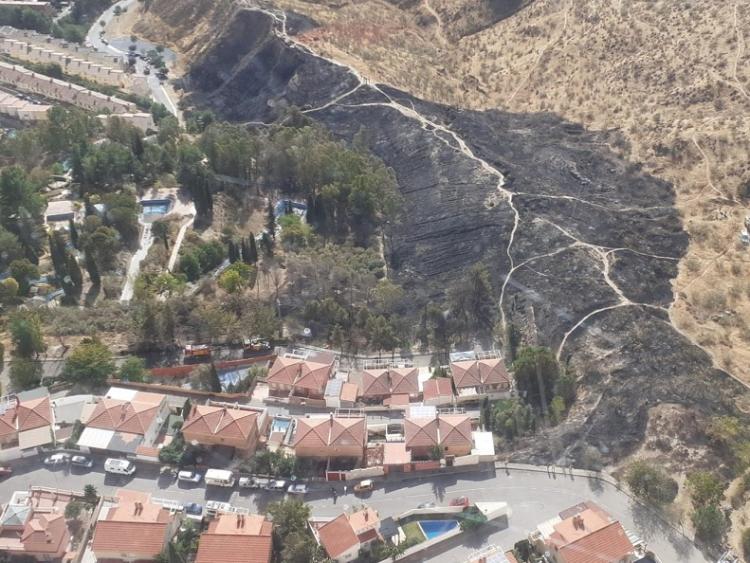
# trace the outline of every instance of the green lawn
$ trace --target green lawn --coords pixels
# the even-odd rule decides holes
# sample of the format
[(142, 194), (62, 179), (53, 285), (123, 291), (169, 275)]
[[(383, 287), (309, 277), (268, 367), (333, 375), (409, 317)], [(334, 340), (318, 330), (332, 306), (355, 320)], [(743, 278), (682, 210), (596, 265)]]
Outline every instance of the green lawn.
[(406, 537), (406, 541), (407, 545), (412, 545), (423, 542), (427, 539), (416, 521), (413, 521), (402, 526), (402, 529)]

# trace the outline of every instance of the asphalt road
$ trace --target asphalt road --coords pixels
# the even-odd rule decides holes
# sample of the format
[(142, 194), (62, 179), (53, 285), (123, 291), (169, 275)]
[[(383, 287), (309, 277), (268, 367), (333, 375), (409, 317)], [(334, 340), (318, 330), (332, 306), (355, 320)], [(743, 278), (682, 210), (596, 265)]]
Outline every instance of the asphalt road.
[[(439, 505), (455, 497), (466, 495), (470, 500), (503, 501), (511, 505), (512, 515), (507, 523), (489, 524), (472, 533), (443, 544), (422, 558), (409, 558), (410, 561), (461, 562), (476, 550), (491, 544), (507, 549), (542, 522), (557, 515), (559, 511), (585, 500), (594, 500), (620, 520), (627, 529), (636, 533), (657, 553), (664, 563), (706, 563), (710, 561), (687, 540), (645, 508), (609, 484), (586, 478), (527, 471), (499, 469), (493, 472), (479, 472), (433, 478), (418, 478), (380, 483), (368, 498), (360, 499), (352, 494), (350, 485), (348, 494), (343, 495), (343, 484), (336, 484), (339, 495), (334, 503), (328, 484), (316, 484), (306, 499), (316, 516), (336, 516), (348, 507), (357, 506), (364, 502), (378, 510), (381, 517), (395, 516), (423, 502), (432, 501)], [(281, 498), (281, 494), (176, 483), (171, 479), (158, 478), (158, 467), (140, 464), (133, 478), (104, 474), (100, 458), (93, 470), (67, 469), (47, 470), (36, 457), (14, 465), (14, 475), (0, 483), (0, 500), (8, 499), (14, 490), (23, 490), (33, 485), (82, 490), (85, 485), (93, 484), (100, 493), (111, 494), (121, 487), (152, 492), (152, 496), (183, 502), (227, 501), (262, 513), (268, 503)]]
[[(106, 29), (102, 27), (100, 22), (107, 24), (115, 17), (114, 13), (115, 7), (119, 6), (122, 9), (128, 9), (136, 4), (135, 0), (122, 0), (109, 8), (95, 21), (89, 30), (86, 37), (86, 42), (100, 51), (111, 53), (118, 56), (127, 56), (127, 51), (116, 48), (109, 42), (114, 38), (106, 36)], [(151, 94), (155, 101), (163, 104), (172, 114), (181, 119), (181, 114), (167, 93), (164, 87), (154, 73), (147, 76), (147, 80)], [(136, 62), (136, 72), (142, 75), (145, 64), (143, 60), (139, 58)], [(100, 37), (99, 33), (105, 29), (105, 35)], [(103, 39), (107, 39), (108, 43), (104, 43)]]

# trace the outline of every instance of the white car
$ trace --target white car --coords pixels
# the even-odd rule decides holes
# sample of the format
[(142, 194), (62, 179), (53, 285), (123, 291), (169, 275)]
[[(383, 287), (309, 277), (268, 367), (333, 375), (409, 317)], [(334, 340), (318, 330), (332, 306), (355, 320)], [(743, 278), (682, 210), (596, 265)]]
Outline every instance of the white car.
[(81, 455), (77, 455), (72, 457), (70, 461), (72, 465), (85, 468), (89, 468), (89, 469), (93, 467), (94, 463), (93, 459)]
[(284, 480), (274, 480), (269, 483), (265, 488), (266, 490), (271, 491), (285, 491), (287, 488), (287, 482)]
[(57, 453), (59, 454), (54, 454), (44, 459), (43, 464), (49, 466), (56, 467), (67, 464), (70, 460), (71, 455), (64, 453)]
[(202, 475), (199, 472), (183, 470), (178, 473), (177, 477), (178, 481), (182, 481), (194, 483), (200, 483), (202, 479)]
[(308, 492), (308, 488), (306, 484), (302, 483), (297, 483), (289, 486), (286, 492), (290, 494), (303, 495)]

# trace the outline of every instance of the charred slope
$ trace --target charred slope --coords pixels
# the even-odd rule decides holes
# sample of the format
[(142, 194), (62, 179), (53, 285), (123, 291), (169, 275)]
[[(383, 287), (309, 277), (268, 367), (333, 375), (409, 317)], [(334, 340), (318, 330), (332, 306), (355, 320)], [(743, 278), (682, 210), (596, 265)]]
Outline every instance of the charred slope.
[(415, 304), (437, 296), (469, 266), (482, 259), (492, 270), (505, 317), (513, 319), (533, 307), (542, 343), (553, 347), (562, 359), (580, 368), (592, 404), (589, 411), (550, 433), (551, 439), (525, 451), (525, 458), (554, 460), (577, 451), (579, 436), (619, 457), (641, 440), (650, 406), (665, 401), (683, 403), (705, 413), (735, 411), (734, 401), (745, 390), (724, 373), (713, 369), (708, 356), (680, 335), (670, 324), (666, 308), (672, 300), (670, 283), (688, 242), (674, 207), (671, 186), (639, 172), (607, 150), (603, 138), (553, 116), (464, 111), (425, 102), (384, 86), (368, 85), (346, 68), (320, 58), (284, 37), (285, 19), (254, 10), (241, 10), (190, 74), (193, 103), (211, 106), (227, 119), (244, 122), (267, 121), (279, 115), (283, 108), (294, 104), (345, 140), (364, 130), (368, 147), (394, 169), (405, 201), (402, 215), (390, 228), (388, 249), (396, 277), (415, 297)]

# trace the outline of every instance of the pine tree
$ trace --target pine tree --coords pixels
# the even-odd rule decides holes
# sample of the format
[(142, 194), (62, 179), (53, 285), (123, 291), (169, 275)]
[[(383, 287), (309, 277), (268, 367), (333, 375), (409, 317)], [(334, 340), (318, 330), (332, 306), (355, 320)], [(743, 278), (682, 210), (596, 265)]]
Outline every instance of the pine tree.
[(175, 323), (174, 312), (172, 308), (169, 304), (165, 304), (162, 310), (162, 335), (164, 342), (173, 343), (175, 339)]
[(275, 212), (272, 200), (269, 198), (267, 209), (266, 228), (271, 237), (271, 238), (275, 240), (276, 232), (276, 221)]
[(218, 375), (214, 362), (211, 362), (210, 367), (210, 384), (212, 392), (222, 392), (221, 382)]
[(73, 244), (74, 248), (78, 249), (79, 238), (76, 226), (72, 218), (69, 221), (69, 232), (72, 244)]
[(61, 239), (59, 232), (56, 231), (49, 235), (49, 242), (50, 254), (54, 269), (58, 278), (61, 279), (67, 275), (64, 243)]

